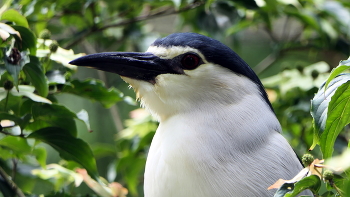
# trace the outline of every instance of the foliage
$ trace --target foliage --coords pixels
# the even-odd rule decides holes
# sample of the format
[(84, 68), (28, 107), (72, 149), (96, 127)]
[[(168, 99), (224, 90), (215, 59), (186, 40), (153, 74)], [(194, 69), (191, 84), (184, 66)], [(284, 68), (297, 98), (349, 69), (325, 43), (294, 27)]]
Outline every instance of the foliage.
[[(160, 1), (87, 1), (57, 0), (18, 1), (6, 0), (0, 9), (0, 118), (1, 122), (0, 141), (0, 190), (3, 196), (25, 195), (66, 196), (79, 196), (92, 191), (85, 189), (75, 189), (83, 181), (97, 194), (103, 196), (125, 195), (126, 190), (115, 182), (121, 182), (129, 191), (129, 196), (142, 196), (142, 180), (147, 151), (157, 125), (150, 115), (138, 110), (132, 112), (133, 119), (125, 121), (127, 128), (118, 134), (114, 145), (95, 142), (89, 144), (83, 139), (95, 125), (90, 125), (89, 115), (86, 110), (74, 112), (57, 99), (60, 95), (71, 94), (113, 109), (116, 102), (134, 106), (134, 101), (127, 95), (129, 91), (105, 87), (104, 82), (94, 79), (81, 80), (72, 77), (78, 69), (67, 62), (82, 55), (74, 53), (72, 49), (94, 53), (98, 51), (119, 51), (144, 50), (151, 40), (160, 36), (147, 21), (176, 14), (178, 32), (184, 28), (216, 38), (233, 48), (251, 64), (263, 80), (285, 135), (300, 156), (310, 147), (321, 147), (311, 152), (317, 157), (326, 158), (326, 163), (316, 162), (305, 168), (310, 172), (322, 165), (335, 172), (334, 179), (324, 181), (315, 173), (281, 186), (280, 195), (293, 196), (307, 187), (320, 196), (333, 196), (337, 193), (349, 193), (350, 183), (346, 165), (332, 168), (337, 163), (348, 163), (349, 153), (343, 150), (348, 146), (349, 130), (344, 128), (348, 123), (348, 74), (337, 76), (346, 70), (350, 60), (344, 61), (328, 75), (328, 70), (340, 59), (349, 56), (349, 42), (350, 4), (345, 0), (326, 1), (322, 0), (273, 0), (257, 1), (251, 0), (221, 1), (217, 0), (201, 1)], [(46, 147), (51, 147), (59, 153), (61, 160), (52, 164), (47, 163), (47, 156), (53, 153)], [(98, 175), (108, 166), (107, 181)], [(100, 133), (113, 128), (97, 125)], [(116, 80), (112, 80), (119, 89), (127, 89)], [(259, 36), (243, 37), (252, 32)], [(316, 93), (317, 88), (323, 81), (327, 81)], [(107, 158), (109, 162), (96, 166), (101, 162)], [(257, 42), (264, 46), (257, 50)], [(313, 97), (312, 106), (310, 117), (310, 101)], [(121, 114), (122, 120), (128, 115)], [(121, 119), (114, 115), (115, 120)], [(85, 128), (77, 127), (84, 124)], [(12, 179), (6, 179), (11, 174)], [(8, 185), (13, 183), (15, 188)], [(338, 170), (343, 167), (344, 172)]]

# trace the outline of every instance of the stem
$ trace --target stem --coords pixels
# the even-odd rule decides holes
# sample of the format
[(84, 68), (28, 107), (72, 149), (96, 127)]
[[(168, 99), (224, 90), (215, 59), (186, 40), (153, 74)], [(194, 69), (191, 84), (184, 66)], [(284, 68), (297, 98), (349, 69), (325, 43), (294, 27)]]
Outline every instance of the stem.
[(0, 176), (2, 176), (5, 181), (10, 185), (11, 189), (13, 189), (13, 190), (17, 195), (19, 197), (25, 197), (24, 193), (21, 190), (11, 179), (9, 175), (7, 175), (7, 174), (1, 166), (0, 167)]
[(17, 168), (17, 161), (14, 157), (12, 160), (13, 165), (12, 174), (12, 179), (15, 180)]
[(5, 108), (4, 106), (5, 109), (3, 110), (7, 111), (7, 107), (9, 95), (10, 90), (7, 90), (7, 93), (5, 103)]

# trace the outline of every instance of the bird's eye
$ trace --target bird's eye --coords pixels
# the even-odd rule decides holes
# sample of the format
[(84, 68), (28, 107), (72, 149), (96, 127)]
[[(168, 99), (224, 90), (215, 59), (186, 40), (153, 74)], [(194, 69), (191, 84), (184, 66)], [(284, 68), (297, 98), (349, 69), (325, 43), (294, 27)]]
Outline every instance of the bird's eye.
[(198, 67), (200, 62), (200, 60), (198, 56), (193, 54), (188, 54), (186, 55), (182, 58), (181, 63), (184, 69), (192, 70)]

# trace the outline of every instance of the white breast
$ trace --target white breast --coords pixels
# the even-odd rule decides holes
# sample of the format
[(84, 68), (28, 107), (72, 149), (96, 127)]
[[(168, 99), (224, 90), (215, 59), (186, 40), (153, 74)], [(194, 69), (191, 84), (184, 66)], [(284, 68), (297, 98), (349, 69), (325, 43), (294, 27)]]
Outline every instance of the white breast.
[[(268, 109), (260, 106), (266, 104), (260, 99), (247, 97), (236, 105), (231, 105), (224, 108), (220, 107), (221, 110), (212, 109), (200, 109), (188, 113), (175, 115), (161, 123), (152, 142), (147, 161), (146, 167), (144, 188), (146, 197), (181, 197), (185, 196), (196, 197), (209, 197), (218, 196), (222, 197), (243, 196), (273, 196), (274, 191), (268, 191), (267, 188), (280, 178), (291, 179), (303, 168), (288, 143), (279, 133), (280, 125), (272, 112), (262, 111)], [(250, 99), (256, 100), (253, 105)]]

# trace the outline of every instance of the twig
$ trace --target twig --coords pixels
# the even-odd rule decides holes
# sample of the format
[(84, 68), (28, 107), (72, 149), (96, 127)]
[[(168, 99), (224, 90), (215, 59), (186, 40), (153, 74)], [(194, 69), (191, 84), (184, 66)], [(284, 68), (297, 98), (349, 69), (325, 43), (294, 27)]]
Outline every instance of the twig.
[(278, 39), (269, 28), (265, 26), (265, 28), (264, 28), (267, 33), (271, 39), (274, 43), (279, 43)]
[(254, 67), (254, 69), (257, 75), (264, 71), (267, 68), (274, 62), (275, 62), (277, 58), (279, 53), (273, 52), (266, 57)]
[(24, 193), (21, 190), (9, 177), (10, 177), (3, 169), (0, 165), (0, 174), (3, 178), (10, 186), (18, 196), (19, 197), (25, 197)]
[(194, 3), (189, 5), (181, 9), (177, 10), (174, 10), (176, 9), (170, 7), (159, 11), (154, 13), (150, 13), (145, 15), (139, 16), (131, 19), (127, 19), (123, 21), (117, 23), (105, 25), (101, 27), (97, 27), (96, 25), (92, 26), (91, 28), (87, 30), (83, 30), (83, 31), (87, 31), (71, 42), (67, 44), (64, 48), (70, 48), (80, 42), (86, 37), (96, 32), (99, 32), (107, 29), (112, 27), (116, 27), (123, 26), (133, 23), (147, 20), (155, 18), (179, 13), (193, 9), (194, 9), (202, 5), (204, 5), (204, 2), (196, 2)]

